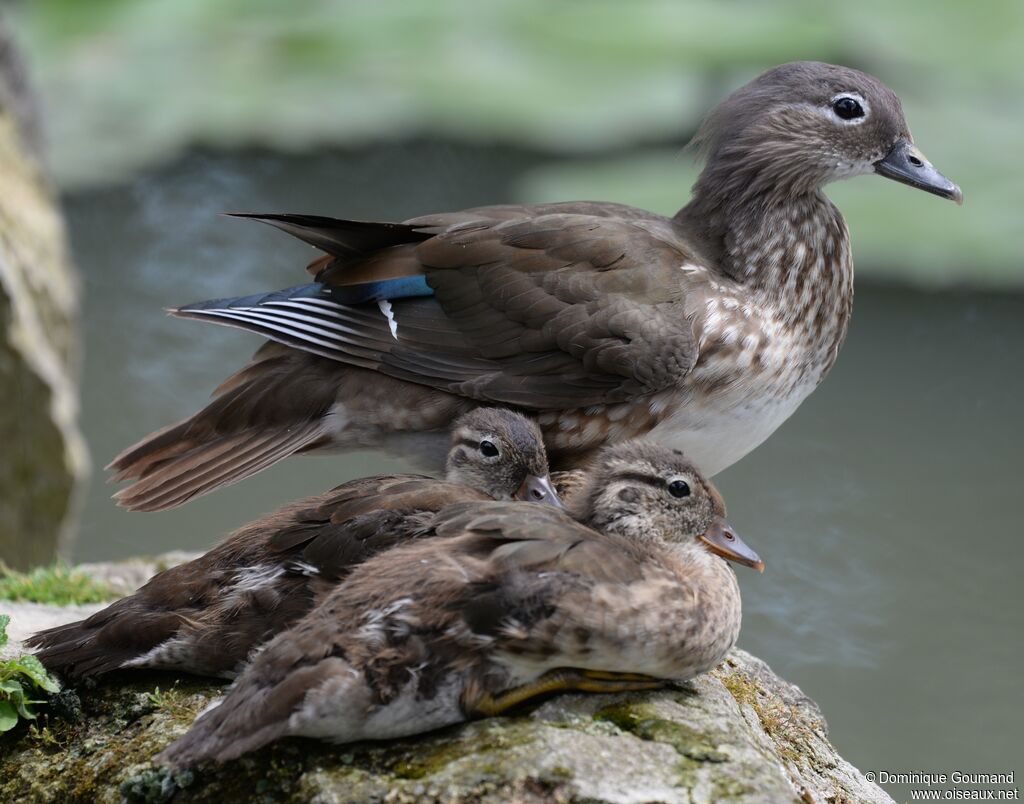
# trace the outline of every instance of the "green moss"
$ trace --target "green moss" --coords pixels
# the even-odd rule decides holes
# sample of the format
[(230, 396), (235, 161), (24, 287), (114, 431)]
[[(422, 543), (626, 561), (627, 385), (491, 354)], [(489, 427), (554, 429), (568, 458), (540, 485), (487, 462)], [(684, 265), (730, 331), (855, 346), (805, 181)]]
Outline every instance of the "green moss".
[(152, 692), (146, 693), (143, 697), (144, 705), (148, 704), (154, 710), (166, 712), (177, 721), (188, 725), (194, 718), (194, 702), (189, 698), (175, 694), (180, 680), (176, 680), (170, 689), (162, 691), (157, 685)]
[[(404, 752), (387, 770), (393, 775), (405, 779), (418, 779), (432, 776), (458, 760), (472, 755), (482, 776), (498, 774), (498, 765), (489, 761), (488, 757), (498, 752), (503, 752), (515, 746), (529, 744), (533, 739), (528, 721), (511, 718), (503, 718), (483, 722), (469, 739), (461, 729), (450, 737), (443, 736), (448, 732), (441, 732), (441, 739), (425, 744), (421, 741), (410, 743), (408, 752)], [(392, 746), (389, 754), (395, 754)]]
[(806, 727), (794, 711), (781, 700), (767, 691), (752, 678), (742, 673), (725, 671), (717, 674), (720, 680), (736, 701), (742, 705), (748, 705), (754, 710), (764, 730), (774, 743), (780, 756), (790, 762), (799, 762), (804, 755), (803, 747), (806, 742)]
[[(571, 750), (576, 741), (549, 722), (528, 716), (483, 720), (403, 740), (335, 745), (296, 738), (284, 739), (232, 762), (200, 765), (189, 774), (171, 774), (153, 764), (153, 757), (185, 732), (194, 717), (223, 690), (209, 681), (156, 673), (124, 673), (82, 693), (80, 706), (52, 704), (33, 730), (21, 726), (0, 743), (0, 801), (101, 802), (225, 801), (300, 802), (320, 797), (335, 800), (568, 800), (579, 783), (571, 754), (565, 762), (557, 751)], [(730, 730), (736, 714), (732, 708), (706, 709), (727, 702), (720, 696), (681, 696), (681, 704), (693, 708), (683, 724), (670, 719), (679, 695), (662, 694), (600, 700), (594, 716), (589, 704), (577, 710), (570, 730), (617, 738), (623, 751), (617, 770), (627, 769), (654, 747), (639, 740), (670, 746), (658, 783), (671, 800), (675, 791), (691, 790), (718, 802), (754, 798), (778, 777), (777, 763), (771, 757), (744, 753), (742, 737)], [(757, 686), (744, 676), (730, 680), (737, 695), (756, 695)], [(699, 721), (715, 718), (706, 728), (694, 725)]]
[(160, 795), (168, 795), (189, 779), (179, 775), (167, 781), (151, 768), (151, 758), (177, 736), (209, 701), (209, 682), (183, 680), (157, 692), (143, 677), (141, 683), (129, 684), (122, 690), (101, 690), (85, 695), (78, 713), (71, 707), (53, 707), (51, 712), (41, 717), (36, 729), (0, 750), (0, 800), (16, 800), (78, 802), (110, 800), (110, 789), (121, 790), (117, 799), (161, 801)]
[(103, 602), (117, 597), (108, 585), (95, 580), (83, 572), (71, 568), (61, 563), (36, 568), (26, 572), (15, 571), (0, 562), (0, 599), (5, 600), (48, 604), (62, 606)]
[(724, 762), (729, 759), (729, 755), (708, 742), (703, 735), (684, 725), (657, 716), (653, 708), (648, 704), (615, 704), (602, 708), (595, 713), (595, 720), (610, 722), (622, 730), (630, 733), (643, 740), (669, 744), (682, 756), (694, 762)]
[(758, 706), (758, 697), (768, 695), (758, 684), (745, 675), (737, 673), (721, 673), (719, 677), (723, 684), (737, 702), (743, 705), (750, 705), (756, 710)]
[(189, 771), (175, 774), (163, 768), (148, 768), (124, 780), (119, 786), (119, 791), (127, 801), (136, 801), (157, 804), (168, 801), (180, 790), (185, 788), (194, 781), (194, 775)]

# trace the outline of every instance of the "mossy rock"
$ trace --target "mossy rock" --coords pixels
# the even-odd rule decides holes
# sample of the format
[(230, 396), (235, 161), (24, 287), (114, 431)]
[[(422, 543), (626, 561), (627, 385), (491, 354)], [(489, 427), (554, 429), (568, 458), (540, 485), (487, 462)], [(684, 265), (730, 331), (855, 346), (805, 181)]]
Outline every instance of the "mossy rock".
[(889, 802), (889, 797), (836, 754), (828, 742), (824, 721), (815, 705), (795, 687), (777, 678), (763, 662), (736, 650), (719, 669), (684, 686), (651, 693), (560, 696), (513, 717), (484, 720), (405, 740), (337, 746), (292, 738), (225, 765), (210, 765), (174, 775), (153, 765), (150, 758), (186, 731), (195, 716), (224, 690), (211, 682), (158, 674), (122, 675), (96, 688), (65, 694), (35, 726), (22, 726), (0, 743), (0, 799), (65, 802), (176, 801), (570, 801), (771, 802), (830, 801)]

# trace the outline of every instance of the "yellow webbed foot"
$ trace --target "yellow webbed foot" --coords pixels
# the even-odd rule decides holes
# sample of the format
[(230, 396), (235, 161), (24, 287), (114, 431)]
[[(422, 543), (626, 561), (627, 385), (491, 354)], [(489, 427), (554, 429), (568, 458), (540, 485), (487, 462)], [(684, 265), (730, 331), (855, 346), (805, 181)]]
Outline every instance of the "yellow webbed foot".
[(463, 700), (463, 708), (469, 717), (484, 717), (501, 715), (526, 702), (542, 696), (563, 692), (580, 692), (609, 693), (658, 689), (665, 686), (670, 682), (641, 674), (619, 673), (568, 668), (557, 668), (546, 673), (530, 683), (510, 688), (494, 694), (480, 690), (468, 690)]

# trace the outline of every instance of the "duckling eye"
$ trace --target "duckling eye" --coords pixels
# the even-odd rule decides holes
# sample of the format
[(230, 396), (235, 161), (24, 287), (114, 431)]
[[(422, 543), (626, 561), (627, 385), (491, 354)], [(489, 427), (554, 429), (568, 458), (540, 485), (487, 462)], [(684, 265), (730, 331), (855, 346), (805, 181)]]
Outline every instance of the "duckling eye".
[(850, 120), (865, 117), (865, 112), (861, 103), (852, 97), (846, 96), (841, 96), (833, 101), (832, 108), (835, 114), (840, 118), (844, 120)]
[(486, 457), (497, 457), (500, 453), (498, 448), (492, 441), (484, 440), (479, 443), (479, 449), (481, 454)]
[(680, 498), (688, 497), (691, 493), (690, 487), (684, 480), (675, 480), (668, 484), (668, 491), (673, 497)]

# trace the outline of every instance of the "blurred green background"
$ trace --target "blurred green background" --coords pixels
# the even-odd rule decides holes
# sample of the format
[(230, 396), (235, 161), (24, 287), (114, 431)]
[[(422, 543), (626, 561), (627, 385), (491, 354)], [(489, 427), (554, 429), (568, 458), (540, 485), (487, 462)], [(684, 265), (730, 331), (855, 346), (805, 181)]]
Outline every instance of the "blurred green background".
[[(1024, 383), (1024, 203), (1024, 4), (1018, 0), (826, 3), (531, 0), (356, 2), (244, 0), (32, 0), (7, 9), (42, 96), (52, 164), (85, 287), (82, 426), (99, 466), (132, 441), (201, 407), (213, 387), (257, 347), (257, 337), (162, 317), (166, 305), (296, 285), (310, 250), (264, 228), (216, 217), (223, 210), (291, 211), (385, 220), (488, 203), (589, 198), (630, 203), (671, 214), (686, 202), (697, 168), (683, 146), (706, 111), (732, 89), (771, 65), (802, 58), (840, 62), (872, 72), (898, 91), (920, 149), (965, 191), (964, 207), (880, 179), (864, 177), (828, 188), (851, 228), (857, 269), (857, 302), (850, 337), (830, 378), (765, 445), (715, 479), (729, 502), (731, 521), (769, 563), (765, 576), (742, 575), (745, 629), (740, 641), (821, 703), (841, 753), (865, 770), (1021, 772), (1024, 599), (1015, 575), (1024, 557), (1019, 511)], [(135, 516), (113, 507), (99, 469), (86, 496), (73, 558), (93, 561), (178, 548), (198, 550), (265, 510), (361, 474), (405, 468), (399, 459), (367, 453), (290, 461), (174, 512)]]
[(524, 175), (514, 194), (521, 199), (609, 198), (672, 214), (684, 202), (695, 168), (678, 150), (706, 111), (725, 91), (770, 65), (797, 59), (835, 60), (879, 75), (900, 93), (919, 145), (938, 167), (962, 185), (967, 201), (962, 211), (920, 195), (860, 181), (833, 190), (855, 237), (858, 271), (932, 285), (1023, 286), (1024, 240), (1017, 235), (1024, 168), (1019, 152), (1024, 117), (1024, 5), (1017, 0), (872, 2), (857, 3), (641, 0), (631, 2), (428, 0), (359, 2), (240, 0), (35, 0), (16, 7), (16, 18), (48, 105), (53, 167), (61, 186), (75, 188), (117, 181), (193, 146), (224, 148), (253, 145), (292, 150), (424, 137), (507, 144), (568, 157)]

